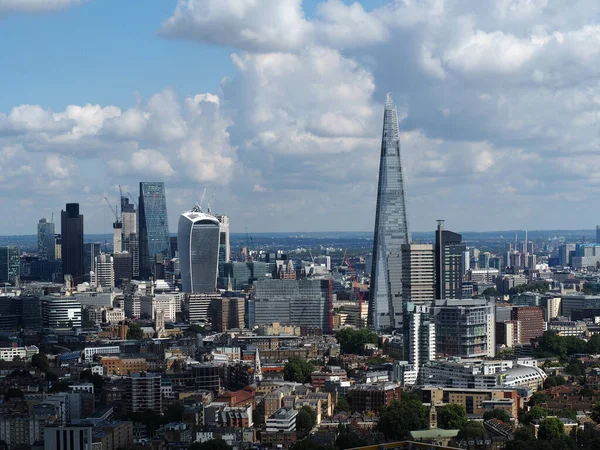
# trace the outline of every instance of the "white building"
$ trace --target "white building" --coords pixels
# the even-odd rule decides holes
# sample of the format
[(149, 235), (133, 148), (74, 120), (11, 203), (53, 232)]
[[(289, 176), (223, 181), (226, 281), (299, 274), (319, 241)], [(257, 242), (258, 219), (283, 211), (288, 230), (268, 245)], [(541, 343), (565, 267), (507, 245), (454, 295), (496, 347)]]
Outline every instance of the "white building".
[(113, 256), (106, 254), (100, 254), (94, 258), (94, 268), (93, 283), (97, 288), (101, 288), (108, 291), (114, 289), (115, 285), (114, 270), (114, 265)]
[(90, 347), (85, 347), (83, 351), (84, 359), (87, 361), (91, 360), (95, 354), (101, 355), (120, 354), (120, 346), (115, 346)]
[(0, 360), (7, 361), (12, 361), (16, 358), (21, 359), (29, 359), (35, 354), (39, 354), (39, 348), (33, 345), (32, 346), (18, 347), (8, 347), (0, 348)]
[(436, 326), (432, 314), (431, 308), (429, 304), (412, 304), (413, 309), (409, 314), (409, 360), (410, 364), (414, 365), (418, 372), (420, 366), (436, 358)]
[(203, 213), (198, 206), (184, 213), (180, 216), (178, 228), (178, 248), (183, 292), (190, 293), (211, 293), (216, 291), (217, 283), (220, 239), (221, 235), (221, 224), (217, 218), (211, 214)]
[(62, 296), (46, 296), (42, 298), (42, 314), (44, 327), (51, 328), (70, 328), (82, 326), (82, 304), (72, 297)]
[(291, 432), (296, 430), (296, 418), (298, 414), (298, 410), (282, 408), (277, 411), (270, 417), (266, 420), (266, 432)]
[(162, 312), (164, 315), (164, 321), (175, 321), (176, 315), (176, 303), (181, 300), (179, 295), (161, 294), (157, 294), (154, 296), (142, 296), (140, 300), (140, 311), (142, 316), (146, 316), (153, 320), (155, 319), (157, 313)]

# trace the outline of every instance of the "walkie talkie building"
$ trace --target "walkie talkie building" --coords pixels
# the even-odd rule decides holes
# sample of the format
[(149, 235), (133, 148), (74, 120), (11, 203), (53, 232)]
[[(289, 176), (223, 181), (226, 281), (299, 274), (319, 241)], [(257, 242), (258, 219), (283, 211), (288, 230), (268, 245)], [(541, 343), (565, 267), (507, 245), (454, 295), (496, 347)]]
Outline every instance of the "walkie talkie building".
[(369, 302), (368, 325), (375, 330), (402, 327), (402, 267), (401, 246), (411, 242), (407, 218), (404, 185), (401, 161), (398, 118), (392, 98), (388, 93), (385, 103), (376, 211), (370, 295)]

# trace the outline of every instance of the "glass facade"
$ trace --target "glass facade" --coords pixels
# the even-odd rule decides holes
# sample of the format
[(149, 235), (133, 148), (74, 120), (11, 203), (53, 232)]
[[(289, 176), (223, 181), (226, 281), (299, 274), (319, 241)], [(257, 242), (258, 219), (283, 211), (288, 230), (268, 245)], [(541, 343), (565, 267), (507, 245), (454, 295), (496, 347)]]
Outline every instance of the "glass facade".
[(170, 258), (170, 245), (165, 191), (164, 182), (140, 182), (139, 209), (138, 213), (139, 227), (139, 275), (146, 278), (152, 275), (154, 271), (154, 255), (159, 254), (166, 258)]
[(217, 284), (220, 232), (220, 223), (216, 217), (201, 212), (199, 208), (181, 214), (178, 227), (178, 246), (183, 293), (208, 293), (215, 292)]
[(20, 277), (20, 252), (18, 247), (14, 246), (7, 246), (3, 247), (0, 247), (0, 283), (9, 283), (13, 285), (18, 285)]
[(381, 151), (375, 224), (370, 296), (369, 303), (368, 325), (375, 330), (392, 327), (397, 328), (402, 327), (402, 269), (401, 246), (411, 242), (407, 218), (400, 150), (399, 131), (397, 113), (390, 94), (387, 94), (385, 105)]
[(44, 218), (39, 220), (37, 232), (38, 254), (39, 258), (43, 260), (47, 260), (51, 261), (55, 259), (55, 246), (54, 242), (55, 232), (55, 228), (54, 223), (46, 221), (48, 220)]
[(75, 285), (84, 282), (84, 225), (83, 216), (79, 212), (79, 203), (68, 203), (65, 210), (61, 211), (61, 250), (63, 275), (68, 274), (72, 276)]

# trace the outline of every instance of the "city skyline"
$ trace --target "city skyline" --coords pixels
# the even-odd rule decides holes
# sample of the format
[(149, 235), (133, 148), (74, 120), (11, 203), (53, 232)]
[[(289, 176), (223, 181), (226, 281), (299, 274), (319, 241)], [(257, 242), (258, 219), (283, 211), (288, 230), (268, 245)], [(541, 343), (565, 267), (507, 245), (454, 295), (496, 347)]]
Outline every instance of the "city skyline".
[[(131, 193), (140, 179), (161, 179), (169, 186), (169, 225), (175, 230), (179, 213), (208, 187), (214, 209), (231, 215), (233, 232), (281, 231), (372, 230), (375, 205), (379, 116), (386, 92), (393, 92), (399, 107), (412, 229), (427, 231), (439, 216), (455, 230), (494, 230), (511, 228), (516, 216), (522, 228), (537, 229), (540, 216), (553, 228), (574, 229), (597, 224), (590, 205), (599, 189), (595, 173), (600, 163), (596, 82), (600, 55), (592, 43), (598, 32), (599, 4), (582, 0), (566, 14), (545, 2), (485, 2), (468, 8), (463, 0), (408, 2), (385, 0), (370, 2), (267, 0), (252, 2), (238, 11), (225, 2), (218, 14), (209, 1), (153, 2), (139, 9), (139, 2), (49, 0), (0, 3), (0, 37), (15, 44), (3, 50), (4, 70), (0, 82), (8, 88), (0, 101), (0, 151), (6, 174), (1, 183), (6, 214), (15, 219), (0, 226), (1, 235), (17, 234), (42, 218), (57, 215), (63, 202), (78, 202), (85, 214), (89, 232), (102, 233), (112, 228), (104, 197), (118, 204), (118, 183)], [(563, 202), (569, 202), (570, 214), (559, 214)]]

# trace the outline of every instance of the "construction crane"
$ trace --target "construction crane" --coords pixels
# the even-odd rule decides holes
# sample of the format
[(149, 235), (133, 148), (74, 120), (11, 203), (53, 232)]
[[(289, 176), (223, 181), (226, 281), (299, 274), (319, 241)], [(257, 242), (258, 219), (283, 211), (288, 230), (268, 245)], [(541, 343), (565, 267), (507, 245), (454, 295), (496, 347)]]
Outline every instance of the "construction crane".
[(132, 202), (136, 208), (136, 210), (138, 209), (138, 205), (136, 201), (134, 199), (132, 195), (128, 192), (127, 193), (127, 194), (130, 198), (132, 201)]
[(123, 197), (123, 194), (122, 187), (119, 183), (118, 188), (119, 186), (120, 197), (120, 201), (122, 205), (123, 199), (122, 201)]
[(119, 218), (118, 211), (113, 208), (108, 199), (106, 198), (108, 197), (104, 197), (105, 200), (110, 209), (113, 213), (115, 216), (115, 222), (119, 222)]
[(352, 283), (352, 289), (355, 291), (359, 301), (358, 307), (357, 322), (357, 326), (361, 329), (363, 325), (362, 316), (362, 305), (367, 291), (361, 291), (359, 287), (358, 288), (358, 283), (355, 274), (354, 269), (351, 264), (349, 259), (346, 259), (346, 263), (349, 269), (351, 277)]

